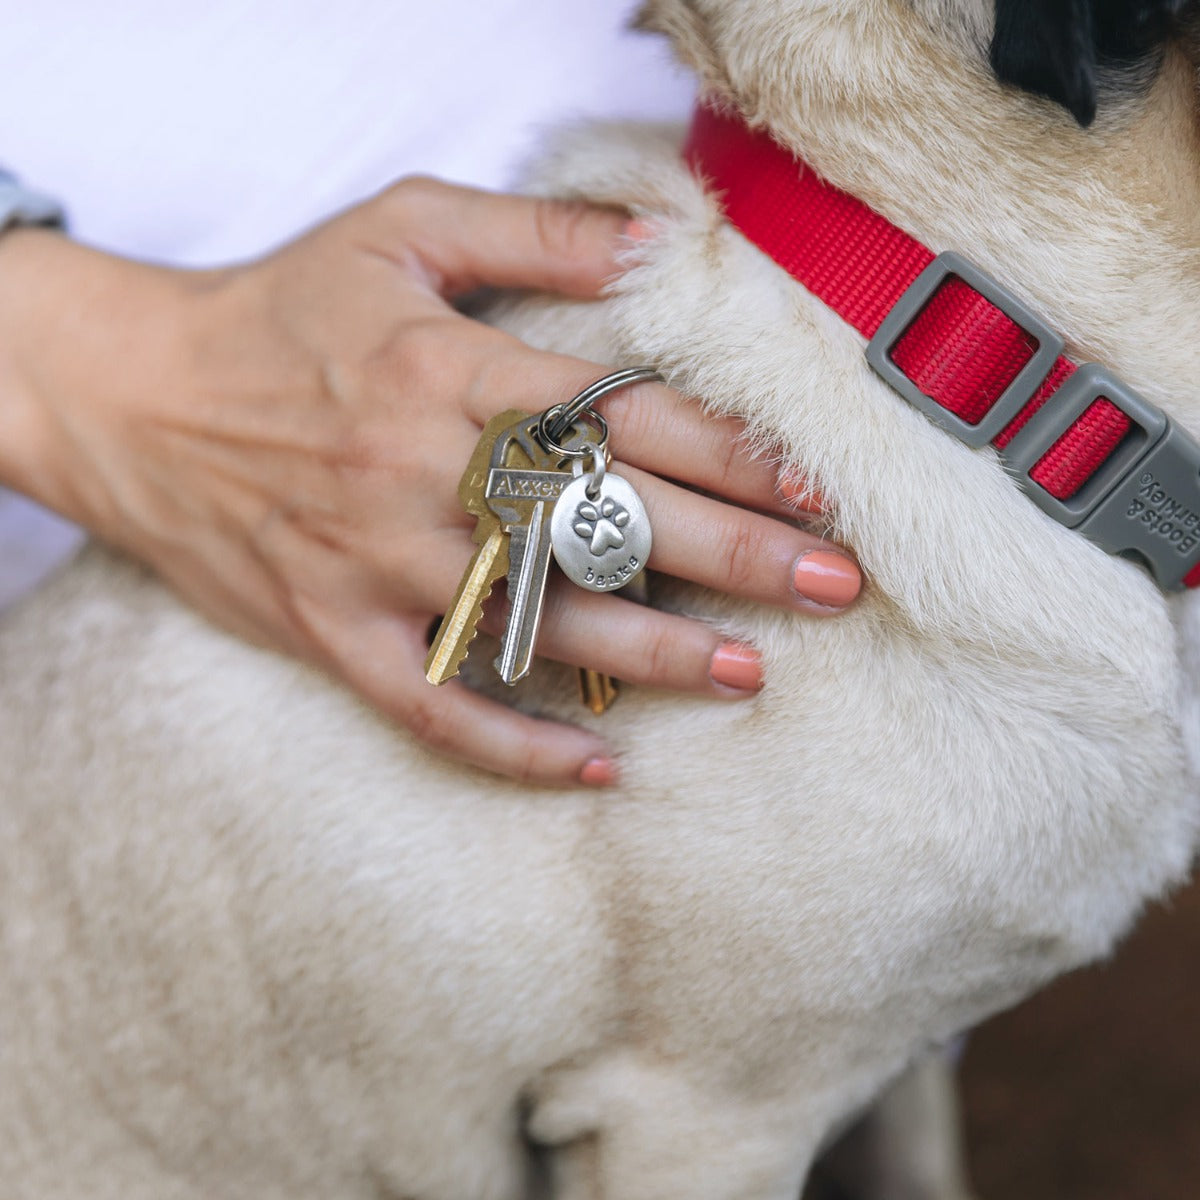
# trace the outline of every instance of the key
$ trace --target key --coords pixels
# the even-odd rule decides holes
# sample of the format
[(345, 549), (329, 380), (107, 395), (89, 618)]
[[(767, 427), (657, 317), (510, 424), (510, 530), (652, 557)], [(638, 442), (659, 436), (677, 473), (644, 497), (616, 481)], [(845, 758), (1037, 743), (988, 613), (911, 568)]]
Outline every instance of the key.
[(578, 668), (579, 699), (595, 716), (602, 716), (615, 702), (619, 693), (618, 681), (607, 675), (588, 668)]
[[(503, 681), (511, 686), (529, 673), (541, 618), (547, 574), (551, 555), (550, 522), (558, 496), (573, 479), (563, 460), (545, 450), (537, 438), (538, 415), (517, 422), (497, 438), (492, 453), (492, 467), (484, 492), (488, 504), (509, 537), (508, 591), (510, 610), (495, 666)], [(518, 453), (528, 461), (528, 466), (514, 466)]]
[(479, 547), (460, 583), (453, 602), (440, 623), (425, 663), (426, 677), (431, 684), (440, 685), (456, 675), (466, 657), (481, 617), (483, 605), (496, 581), (509, 570), (509, 538), (500, 521), (487, 502), (484, 495), (497, 439), (524, 415), (518, 410), (510, 410), (495, 417), (484, 427), (458, 488), (459, 497), (465, 509), (478, 519), (473, 538)]
[(511, 686), (529, 673), (541, 618), (546, 580), (550, 559), (548, 523), (554, 505), (539, 499), (530, 511), (505, 524), (509, 535), (509, 559), (508, 584), (510, 607), (508, 620), (495, 666), (503, 681)]

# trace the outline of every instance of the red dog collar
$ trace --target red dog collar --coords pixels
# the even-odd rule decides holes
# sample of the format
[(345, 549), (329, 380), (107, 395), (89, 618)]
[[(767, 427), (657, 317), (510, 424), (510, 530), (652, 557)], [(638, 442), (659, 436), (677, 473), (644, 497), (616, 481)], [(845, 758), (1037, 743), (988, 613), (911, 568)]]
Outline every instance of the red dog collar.
[(1200, 444), (1099, 364), (1077, 365), (1062, 355), (1063, 339), (996, 281), (956, 254), (936, 255), (856, 199), (826, 183), (764, 131), (751, 129), (737, 116), (703, 104), (697, 108), (684, 151), (689, 167), (721, 196), (727, 218), (744, 235), (868, 340), (867, 361), (892, 387), (939, 425), (973, 447), (993, 444), (1025, 493), (1055, 520), (1084, 534), (1109, 552), (1142, 561), (1164, 589), (1200, 586)]

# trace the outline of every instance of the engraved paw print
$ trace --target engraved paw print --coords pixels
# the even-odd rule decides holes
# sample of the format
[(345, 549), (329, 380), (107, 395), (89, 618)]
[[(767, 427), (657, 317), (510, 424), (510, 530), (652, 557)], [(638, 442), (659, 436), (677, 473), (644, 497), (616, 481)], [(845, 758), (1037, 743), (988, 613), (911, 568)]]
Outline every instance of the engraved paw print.
[(577, 506), (573, 530), (581, 538), (588, 540), (591, 554), (598, 557), (610, 549), (618, 548), (624, 545), (625, 537), (622, 530), (630, 520), (629, 512), (609, 496), (597, 503), (583, 501)]

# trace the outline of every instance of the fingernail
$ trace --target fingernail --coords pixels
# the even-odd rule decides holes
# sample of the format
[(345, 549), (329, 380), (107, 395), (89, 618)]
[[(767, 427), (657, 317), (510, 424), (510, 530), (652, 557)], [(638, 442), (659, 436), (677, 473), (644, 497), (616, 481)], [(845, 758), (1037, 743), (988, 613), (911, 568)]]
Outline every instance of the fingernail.
[(802, 476), (788, 472), (781, 475), (777, 484), (778, 491), (783, 499), (799, 510), (815, 513), (823, 512), (825, 507), (820, 495)]
[(617, 772), (615, 763), (610, 758), (596, 757), (587, 761), (581, 769), (578, 776), (581, 783), (595, 787), (606, 787), (613, 786), (617, 781)]
[(801, 597), (827, 607), (842, 608), (850, 604), (857, 596), (861, 587), (861, 574), (856, 564), (845, 555), (834, 551), (814, 550), (801, 555), (794, 568), (793, 586)]
[(750, 694), (761, 690), (763, 683), (763, 672), (761, 656), (754, 648), (744, 643), (733, 641), (726, 641), (719, 646), (712, 656), (709, 673), (714, 682)]
[(624, 225), (623, 234), (627, 239), (636, 243), (641, 243), (652, 239), (657, 236), (660, 231), (658, 226), (648, 220), (636, 217), (631, 219)]

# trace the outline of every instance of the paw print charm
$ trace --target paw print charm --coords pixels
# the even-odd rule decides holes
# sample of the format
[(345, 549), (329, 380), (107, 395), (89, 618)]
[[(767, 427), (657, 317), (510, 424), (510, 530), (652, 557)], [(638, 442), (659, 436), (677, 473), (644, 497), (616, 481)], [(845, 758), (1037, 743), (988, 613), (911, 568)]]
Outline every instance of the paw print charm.
[(635, 578), (645, 567), (652, 544), (649, 520), (642, 502), (628, 481), (611, 473), (605, 474), (598, 490), (594, 489), (593, 475), (580, 473), (558, 498), (551, 521), (551, 542), (555, 558), (566, 576), (579, 586), (597, 592), (616, 590)]
[(609, 495), (595, 503), (585, 500), (576, 507), (576, 521), (572, 528), (578, 536), (588, 541), (591, 554), (598, 557), (610, 549), (618, 549), (625, 545), (625, 537), (621, 531), (629, 523), (630, 513)]

